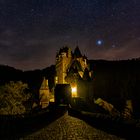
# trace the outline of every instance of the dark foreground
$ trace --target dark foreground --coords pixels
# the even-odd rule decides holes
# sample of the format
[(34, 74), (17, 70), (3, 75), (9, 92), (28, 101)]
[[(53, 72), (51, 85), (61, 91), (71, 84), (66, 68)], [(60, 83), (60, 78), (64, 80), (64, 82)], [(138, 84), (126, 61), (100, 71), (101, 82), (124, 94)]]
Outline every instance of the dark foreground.
[(12, 121), (9, 120), (1, 122), (0, 129), (0, 140), (31, 140), (84, 140), (110, 140), (131, 139), (136, 139), (136, 133), (133, 135), (132, 129), (127, 129), (123, 126), (118, 125), (112, 126), (114, 125), (111, 126), (109, 121), (105, 121), (97, 119), (93, 116), (85, 114), (81, 114), (76, 112), (74, 112), (71, 110), (67, 111), (67, 107), (60, 107), (56, 109), (55, 109), (50, 112), (46, 112), (36, 116), (36, 115), (28, 117), (21, 119), (16, 119), (16, 121), (12, 120)]
[(85, 122), (84, 121), (74, 117), (68, 115), (68, 113), (65, 113), (64, 115), (49, 125), (43, 128), (38, 131), (27, 136), (21, 139), (26, 140), (39, 140), (37, 139), (44, 140), (120, 140), (122, 139), (118, 137), (107, 133), (98, 129), (95, 128), (89, 125)]

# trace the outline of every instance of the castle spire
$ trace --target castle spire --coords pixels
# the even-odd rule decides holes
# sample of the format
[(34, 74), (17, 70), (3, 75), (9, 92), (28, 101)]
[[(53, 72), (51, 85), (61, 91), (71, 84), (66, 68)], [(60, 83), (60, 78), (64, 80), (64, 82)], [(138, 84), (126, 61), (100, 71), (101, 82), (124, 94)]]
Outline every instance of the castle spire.
[(47, 81), (45, 77), (43, 77), (43, 81), (41, 85), (40, 90), (48, 89), (48, 79)]
[(77, 45), (74, 51), (74, 57), (78, 58), (82, 57), (82, 55), (78, 46)]

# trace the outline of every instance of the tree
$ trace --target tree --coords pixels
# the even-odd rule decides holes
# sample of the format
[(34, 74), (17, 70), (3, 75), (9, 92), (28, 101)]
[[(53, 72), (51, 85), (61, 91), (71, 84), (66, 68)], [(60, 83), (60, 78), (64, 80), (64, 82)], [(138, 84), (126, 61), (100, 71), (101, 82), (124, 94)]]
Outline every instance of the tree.
[(28, 101), (28, 100), (31, 96), (31, 95), (28, 91), (28, 85), (24, 83), (20, 82), (22, 81), (14, 82), (12, 81), (0, 87), (0, 114), (8, 115), (12, 115), (23, 114), (27, 111), (26, 110), (24, 103)]

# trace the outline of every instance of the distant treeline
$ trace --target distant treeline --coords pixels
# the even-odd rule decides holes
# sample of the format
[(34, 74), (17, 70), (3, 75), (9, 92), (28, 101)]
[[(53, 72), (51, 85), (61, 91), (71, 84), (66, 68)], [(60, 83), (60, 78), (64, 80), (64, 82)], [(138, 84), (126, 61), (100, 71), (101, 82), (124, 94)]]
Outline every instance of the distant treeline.
[(39, 89), (43, 80), (43, 77), (47, 77), (45, 78), (49, 80), (49, 84), (50, 90), (54, 85), (55, 68), (55, 67), (53, 64), (52, 66), (42, 69), (43, 70), (38, 70), (26, 71), (18, 70), (12, 67), (3, 65), (0, 65), (0, 85), (4, 85), (4, 84), (9, 82), (10, 81), (21, 81), (28, 84), (29, 89), (30, 87), (31, 92), (35, 93), (33, 94), (38, 94)]
[(111, 103), (117, 108), (120, 109), (124, 106), (125, 101), (131, 99), (133, 103), (135, 116), (136, 115), (140, 115), (140, 59), (134, 59), (130, 60), (113, 61), (97, 60), (91, 60), (89, 61), (91, 69), (93, 70), (93, 78), (94, 76), (93, 85), (93, 90), (92, 94), (93, 98), (98, 98), (98, 97), (102, 98)]
[(27, 71), (18, 70), (12, 67), (1, 65), (0, 66), (0, 85), (3, 85), (10, 82), (11, 81), (22, 81), (23, 83), (27, 83), (29, 88), (30, 93), (32, 93), (32, 99), (33, 101), (31, 102), (35, 102), (38, 103), (39, 101), (39, 90), (44, 77), (49, 80), (49, 87), (51, 90), (54, 85), (55, 68), (55, 66), (53, 65), (49, 67), (45, 68), (41, 70), (37, 70)]

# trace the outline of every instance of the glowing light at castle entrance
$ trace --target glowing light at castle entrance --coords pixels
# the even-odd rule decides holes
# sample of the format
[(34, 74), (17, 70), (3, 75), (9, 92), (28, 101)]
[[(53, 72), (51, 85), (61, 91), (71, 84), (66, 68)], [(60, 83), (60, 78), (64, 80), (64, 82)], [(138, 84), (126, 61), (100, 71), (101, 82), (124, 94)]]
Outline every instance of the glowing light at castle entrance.
[(77, 87), (75, 86), (71, 88), (72, 90), (72, 97), (77, 97)]

